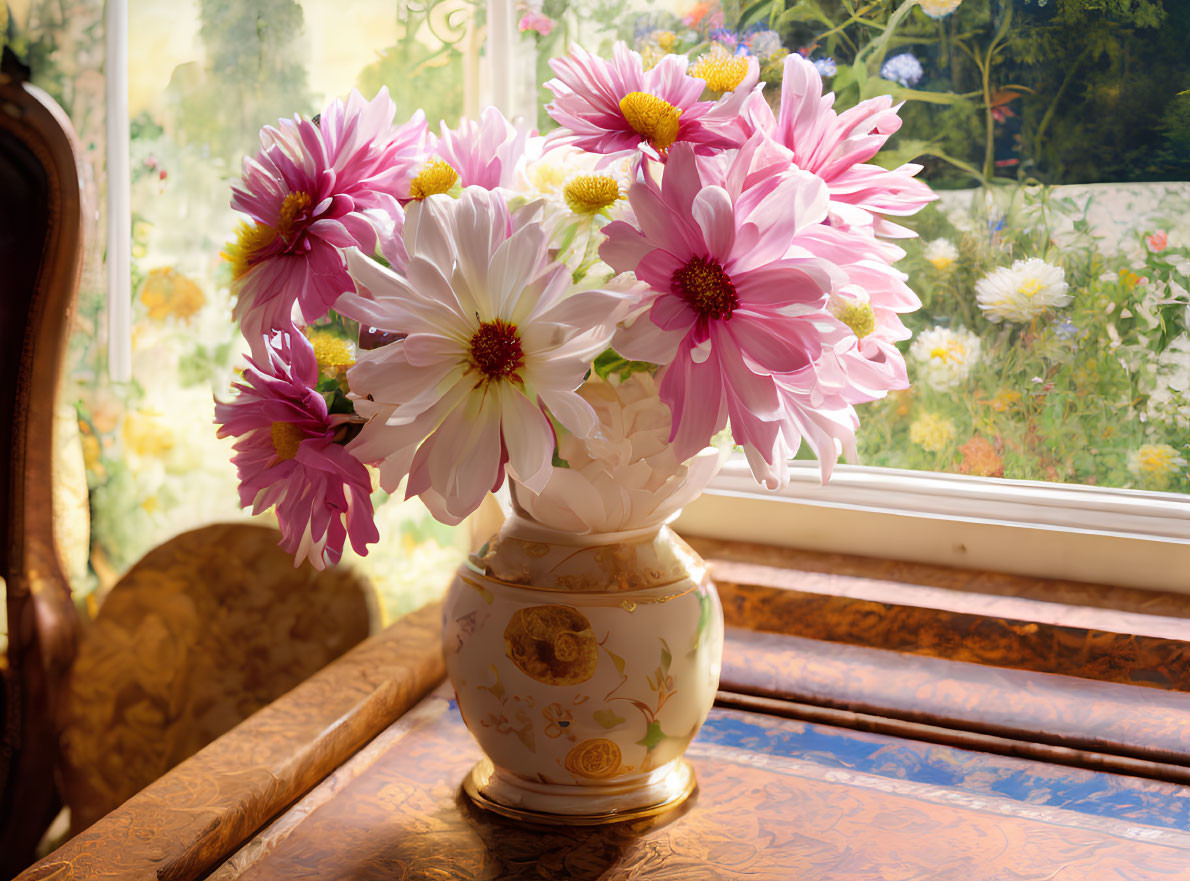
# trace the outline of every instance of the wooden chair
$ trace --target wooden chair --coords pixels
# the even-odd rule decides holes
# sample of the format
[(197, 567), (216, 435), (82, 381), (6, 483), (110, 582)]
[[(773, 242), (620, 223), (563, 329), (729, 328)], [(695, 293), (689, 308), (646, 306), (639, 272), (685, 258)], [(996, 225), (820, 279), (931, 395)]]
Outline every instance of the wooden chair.
[(0, 578), (5, 583), (8, 638), (0, 697), (3, 725), (0, 735), (0, 877), (9, 877), (29, 863), (39, 838), (60, 807), (53, 780), (57, 723), (61, 715), (66, 676), (75, 655), (79, 623), (54, 542), (52, 493), (53, 479), (52, 444), (55, 398), (81, 266), (82, 220), (76, 144), (68, 118), (46, 93), (26, 83), (27, 73), (6, 50), (0, 72), (0, 296), (0, 472)]

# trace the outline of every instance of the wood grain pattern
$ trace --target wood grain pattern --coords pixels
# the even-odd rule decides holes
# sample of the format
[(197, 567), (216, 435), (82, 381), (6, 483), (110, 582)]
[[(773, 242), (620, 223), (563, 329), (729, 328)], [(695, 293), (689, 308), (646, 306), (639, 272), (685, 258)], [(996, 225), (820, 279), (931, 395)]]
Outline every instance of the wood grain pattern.
[(1165, 692), (1051, 674), (996, 668), (781, 635), (729, 628), (720, 687), (729, 691), (767, 696), (1025, 741), (1190, 767), (1190, 694)]
[[(1190, 613), (1190, 596), (1168, 595), (1143, 596), (1144, 591), (1100, 589), (1099, 602), (1118, 599), (1120, 608), (1076, 604), (1085, 594), (1073, 583), (1048, 583), (1006, 576), (853, 558), (840, 563), (837, 556), (769, 549), (754, 551), (758, 562), (736, 560), (741, 549), (703, 540), (694, 542), (699, 552), (716, 551), (720, 556), (708, 557), (729, 625), (808, 638), (968, 662), (1190, 692)], [(998, 587), (995, 593), (976, 593), (974, 585)], [(890, 576), (921, 578), (920, 582), (904, 582)], [(837, 564), (840, 571), (821, 571)]]
[[(1149, 814), (1161, 826), (1139, 823), (1125, 806), (1112, 815), (1081, 810), (1065, 794), (1059, 806), (998, 794), (988, 782), (1034, 773), (1046, 780), (1047, 766), (871, 737), (807, 727), (785, 720), (717, 709), (689, 753), (699, 776), (699, 793), (684, 808), (664, 818), (599, 828), (534, 828), (480, 812), (459, 795), (458, 782), (479, 753), (441, 691), (418, 707), (418, 723), (403, 730), (331, 779), (213, 874), (212, 881), (270, 881), (300, 877), (339, 881), (543, 879), (698, 881), (747, 878), (768, 881), (867, 881), (871, 879), (1003, 881), (1010, 878), (1068, 881), (1173, 878), (1190, 863), (1190, 836), (1168, 825), (1167, 815)], [(1123, 805), (1140, 795), (1181, 810), (1177, 786), (1143, 783), (1117, 800)], [(841, 733), (847, 762), (865, 764), (861, 772), (797, 748), (811, 742), (819, 752)], [(921, 781), (912, 766), (958, 768), (958, 786), (945, 787)], [(1084, 773), (1078, 784), (1110, 800), (1111, 784), (1106, 777)]]
[(186, 761), (19, 877), (25, 881), (36, 879), (112, 878), (172, 881), (197, 878), (424, 696), (445, 675), (440, 646), (440, 604), (434, 604), (414, 613), (359, 646)]

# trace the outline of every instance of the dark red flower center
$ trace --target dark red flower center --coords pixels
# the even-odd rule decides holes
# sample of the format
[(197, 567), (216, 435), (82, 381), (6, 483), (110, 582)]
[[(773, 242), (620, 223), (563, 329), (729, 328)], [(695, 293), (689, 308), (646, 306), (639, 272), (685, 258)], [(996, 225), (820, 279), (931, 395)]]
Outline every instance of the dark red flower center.
[(499, 319), (488, 322), (481, 322), (470, 343), (470, 352), (473, 365), (489, 379), (503, 378), (521, 381), (518, 371), (524, 366), (524, 355), (520, 339), (516, 332), (516, 327)]
[(671, 291), (681, 298), (704, 319), (729, 319), (739, 303), (733, 282), (715, 258), (694, 257), (672, 275)]

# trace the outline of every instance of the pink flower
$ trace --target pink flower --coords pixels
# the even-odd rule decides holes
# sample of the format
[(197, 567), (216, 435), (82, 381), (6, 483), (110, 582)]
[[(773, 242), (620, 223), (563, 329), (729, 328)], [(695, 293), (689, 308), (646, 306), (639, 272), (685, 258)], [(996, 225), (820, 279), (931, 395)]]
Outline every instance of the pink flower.
[(554, 26), (553, 20), (538, 11), (530, 10), (520, 19), (518, 26), (519, 32), (526, 32), (530, 30), (534, 30), (543, 36), (548, 36), (551, 32)]
[(672, 439), (679, 461), (695, 454), (730, 420), (734, 440), (772, 467), (785, 468), (774, 461), (783, 431), (796, 434), (778, 384), (779, 376), (811, 374), (825, 347), (845, 338), (847, 330), (824, 311), (829, 291), (845, 277), (827, 262), (810, 256), (800, 237), (825, 219), (827, 190), (815, 175), (789, 170), (789, 154), (758, 135), (728, 160), (700, 163), (689, 144), (673, 148), (660, 187), (647, 180), (633, 185), (628, 194), (639, 227), (620, 221), (608, 224), (600, 255), (615, 271), (631, 271), (652, 289), (643, 301), (644, 311), (612, 344), (624, 356), (665, 365), (660, 376), (660, 395), (673, 411)]
[(396, 107), (384, 86), (370, 103), (357, 91), (353, 90), (346, 100), (334, 99), (320, 114), (317, 125), (325, 145), (328, 164), (334, 171), (339, 192), (353, 197), (357, 210), (388, 206), (382, 200), (383, 196), (396, 196), (424, 163), (433, 145), (423, 111), (417, 110), (409, 121), (394, 129), (393, 123)]
[(496, 107), (488, 107), (483, 111), (479, 123), (464, 119), (456, 130), (451, 130), (443, 123), (437, 154), (457, 172), (462, 186), (479, 186), (489, 190), (515, 185), (517, 164), (529, 152), (540, 154), (540, 138), (532, 137), (526, 126), (513, 127)]
[(779, 115), (775, 119), (765, 100), (756, 95), (749, 100), (745, 113), (752, 127), (766, 133), (793, 153), (793, 164), (822, 178), (830, 191), (832, 223), (857, 226), (870, 225), (878, 234), (896, 237), (913, 236), (912, 232), (885, 219), (884, 215), (903, 216), (913, 214), (936, 197), (924, 183), (913, 178), (922, 166), (907, 164), (892, 171), (867, 163), (902, 124), (889, 96), (870, 99), (838, 115), (833, 108), (833, 95), (823, 95), (821, 76), (812, 62), (794, 53), (785, 59)]
[(340, 250), (361, 242), (373, 246), (376, 240), (370, 221), (348, 193), (355, 183), (336, 174), (319, 128), (311, 121), (296, 119), (279, 130), (266, 127), (262, 134), (262, 147), (255, 157), (245, 158), (242, 183), (233, 187), (232, 207), (248, 215), (250, 223), (242, 225), (237, 241), (224, 253), (233, 264), (233, 292), (236, 297), (235, 314), (257, 360), (265, 360), (265, 340), (275, 331), (292, 332), (295, 305), (307, 325), (324, 316), (341, 293), (353, 289)]
[(1151, 251), (1155, 252), (1159, 252), (1165, 249), (1168, 243), (1167, 233), (1162, 230), (1158, 230), (1146, 238), (1147, 243)]
[(745, 100), (754, 91), (760, 71), (754, 58), (750, 60), (742, 83), (715, 102), (699, 100), (706, 82), (687, 74), (688, 58), (680, 55), (666, 55), (652, 70), (644, 71), (641, 56), (621, 42), (615, 46), (613, 59), (610, 63), (575, 47), (569, 56), (555, 59), (549, 63), (558, 76), (545, 84), (556, 97), (546, 110), (561, 127), (546, 138), (550, 144), (570, 144), (593, 153), (616, 156), (640, 152), (657, 159), (673, 145), (688, 142), (701, 154), (739, 145), (744, 137), (738, 117)]
[(319, 570), (328, 562), (337, 563), (348, 537), (357, 554), (367, 554), (366, 544), (378, 541), (370, 497), (371, 483), (366, 467), (335, 441), (346, 417), (329, 415), (324, 397), (313, 388), (319, 377), (313, 351), (304, 338), (279, 335), (266, 346), (266, 361), (251, 361), (243, 376), (244, 382), (233, 385), (238, 397), (228, 403), (216, 402), (216, 422), (220, 424), (218, 437), (236, 436), (234, 461), (240, 481), (240, 501), (256, 515), (275, 505), (282, 536), (281, 547), (295, 555), (295, 565), (307, 558)]
[(418, 495), (439, 521), (455, 524), (477, 508), (487, 492), (500, 487), (507, 473), (536, 492), (548, 481), (555, 441), (548, 413), (574, 433), (585, 436), (596, 424), (592, 408), (576, 393), (595, 355), (605, 348), (623, 308), (624, 295), (602, 290), (571, 291), (570, 270), (549, 255), (547, 230), (533, 217), (539, 205), (512, 216), (500, 195), (471, 186), (456, 200), (438, 194), (409, 206), (403, 237), (409, 257), (404, 275), (391, 272), (355, 250), (347, 256), (360, 293), (343, 296), (336, 309), (368, 326), (408, 336), (381, 348), (363, 353), (348, 375), (357, 413), (370, 420), (350, 449), (362, 461), (380, 464), (381, 485), (392, 493), (407, 475), (406, 497)]

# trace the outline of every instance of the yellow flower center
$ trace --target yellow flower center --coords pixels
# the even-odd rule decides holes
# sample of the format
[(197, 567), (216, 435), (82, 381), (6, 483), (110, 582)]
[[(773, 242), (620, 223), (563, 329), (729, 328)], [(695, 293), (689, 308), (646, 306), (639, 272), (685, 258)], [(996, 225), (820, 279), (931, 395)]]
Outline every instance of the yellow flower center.
[(641, 92), (631, 92), (620, 100), (619, 105), (625, 119), (634, 131), (649, 142), (658, 151), (666, 150), (678, 137), (680, 110), (664, 100), (653, 95)]
[(574, 178), (564, 187), (563, 195), (569, 208), (577, 214), (593, 214), (611, 206), (620, 198), (619, 183), (610, 175), (584, 174)]
[(835, 317), (849, 328), (860, 340), (873, 332), (876, 326), (874, 311), (869, 303), (849, 303), (834, 310)]
[(1150, 474), (1165, 474), (1173, 470), (1174, 461), (1177, 456), (1177, 451), (1169, 445), (1163, 444), (1141, 445), (1138, 451), (1137, 462), (1141, 471)]
[(287, 422), (272, 422), (270, 429), (272, 443), (279, 460), (284, 461), (292, 460), (296, 457), (301, 442), (305, 439), (305, 435), (299, 427), (293, 423)]
[(666, 52), (670, 52), (675, 46), (678, 38), (674, 32), (665, 30), (653, 32), (653, 35), (659, 48)]
[(320, 372), (333, 372), (350, 367), (355, 363), (354, 353), (349, 342), (338, 337), (328, 331), (308, 331), (307, 334), (313, 347)]
[(1038, 279), (1030, 279), (1018, 285), (1017, 292), (1023, 296), (1031, 299), (1041, 291), (1042, 285)]
[(284, 198), (280, 211), (278, 226), (278, 231), (287, 243), (292, 243), (296, 237), (302, 230), (308, 218), (308, 214), (312, 201), (311, 194), (304, 192), (291, 192)]
[(708, 88), (716, 92), (722, 93), (732, 91), (744, 80), (748, 70), (748, 61), (746, 57), (713, 54), (703, 56), (689, 71), (691, 76), (705, 80)]
[(473, 365), (488, 379), (510, 379), (517, 382), (522, 382), (518, 372), (524, 365), (524, 353), (515, 325), (508, 324), (500, 319), (489, 322), (482, 322), (470, 341), (470, 352)]
[(415, 200), (422, 200), (433, 195), (448, 193), (458, 180), (458, 174), (452, 166), (440, 159), (435, 159), (427, 163), (411, 183), (410, 190), (411, 198)]
[(951, 266), (954, 262), (954, 259), (948, 256), (936, 256), (927, 259), (937, 270), (945, 270)]
[(704, 319), (730, 319), (735, 307), (740, 304), (732, 281), (717, 260), (695, 257), (673, 274), (671, 281), (671, 291), (680, 297)]
[(221, 255), (232, 265), (233, 278), (237, 280), (247, 273), (258, 257), (259, 253), (271, 245), (277, 236), (277, 231), (271, 227), (264, 224), (241, 222), (237, 230), (236, 239), (226, 245)]

